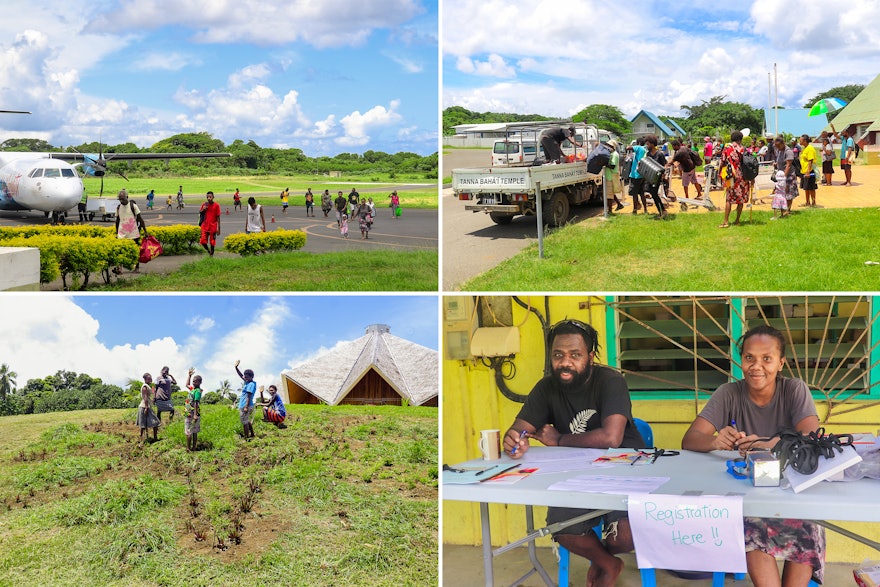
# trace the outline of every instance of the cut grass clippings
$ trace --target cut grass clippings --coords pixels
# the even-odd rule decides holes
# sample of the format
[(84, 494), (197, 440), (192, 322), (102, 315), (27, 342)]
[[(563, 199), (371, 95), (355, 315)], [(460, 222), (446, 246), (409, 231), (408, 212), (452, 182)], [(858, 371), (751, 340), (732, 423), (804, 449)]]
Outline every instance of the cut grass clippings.
[(514, 257), (465, 283), (461, 289), (472, 291), (602, 291), (606, 292), (653, 291), (875, 291), (880, 289), (880, 265), (865, 265), (867, 261), (880, 263), (880, 252), (875, 233), (880, 220), (880, 209), (797, 209), (789, 218), (774, 220), (767, 211), (743, 212), (741, 225), (719, 228), (723, 217), (720, 213), (672, 213), (667, 221), (654, 220), (652, 215), (617, 214), (610, 221), (594, 218), (553, 231), (544, 239), (545, 259), (538, 259), (537, 243), (531, 245)]
[[(289, 406), (287, 428), (279, 429), (256, 418), (257, 439), (244, 441), (237, 410), (227, 405), (204, 405), (198, 452), (185, 451), (181, 418), (161, 427), (158, 442), (140, 445), (134, 410), (81, 411), (0, 418), (2, 429), (22, 432), (0, 456), (0, 479), (8, 480), (25, 465), (37, 467), (74, 459), (114, 462), (112, 467), (67, 479), (62, 487), (35, 486), (33, 495), (7, 486), (0, 503), (0, 584), (103, 585), (355, 585), (373, 587), (438, 584), (438, 523), (437, 410), (433, 408), (382, 406)], [(56, 457), (50, 447), (56, 440), (65, 456)], [(18, 462), (18, 453), (37, 460)], [(47, 427), (46, 415), (55, 420)]]
[(315, 254), (303, 252), (283, 252), (237, 258), (203, 258), (183, 265), (178, 271), (165, 275), (141, 275), (131, 279), (122, 278), (111, 284), (90, 289), (108, 291), (434, 291), (438, 290), (438, 254), (436, 250), (405, 252), (376, 251), (334, 252)]

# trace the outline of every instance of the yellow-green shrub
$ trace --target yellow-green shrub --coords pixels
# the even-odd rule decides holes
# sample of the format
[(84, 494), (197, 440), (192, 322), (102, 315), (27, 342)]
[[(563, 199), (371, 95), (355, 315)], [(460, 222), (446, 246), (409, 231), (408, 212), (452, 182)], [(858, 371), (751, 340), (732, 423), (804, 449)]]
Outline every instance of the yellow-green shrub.
[(176, 255), (185, 254), (197, 249), (201, 233), (200, 227), (196, 225), (173, 225), (171, 226), (148, 226), (148, 232), (157, 238), (163, 246), (163, 254), (168, 255)]
[(60, 276), (66, 288), (70, 277), (72, 284), (78, 282), (83, 289), (87, 285), (91, 275), (97, 273), (103, 274), (105, 281), (110, 281), (110, 268), (120, 265), (131, 269), (136, 265), (139, 254), (139, 248), (132, 240), (111, 238), (93, 238), (70, 236), (44, 235), (40, 234), (27, 238), (21, 237), (3, 240), (3, 246), (32, 247), (40, 249), (40, 283), (49, 283)]
[(271, 232), (255, 233), (239, 233), (226, 236), (224, 240), (224, 248), (228, 251), (245, 256), (270, 251), (300, 250), (306, 243), (306, 234), (299, 230), (276, 230)]

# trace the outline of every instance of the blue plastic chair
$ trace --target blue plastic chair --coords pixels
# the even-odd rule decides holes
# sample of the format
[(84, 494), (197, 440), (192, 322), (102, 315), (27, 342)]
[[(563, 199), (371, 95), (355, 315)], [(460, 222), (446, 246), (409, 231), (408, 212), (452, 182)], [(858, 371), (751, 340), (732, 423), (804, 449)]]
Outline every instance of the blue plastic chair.
[(650, 425), (645, 421), (638, 418), (634, 418), (635, 424), (645, 443), (645, 447), (649, 448), (654, 446), (654, 441), (653, 432)]

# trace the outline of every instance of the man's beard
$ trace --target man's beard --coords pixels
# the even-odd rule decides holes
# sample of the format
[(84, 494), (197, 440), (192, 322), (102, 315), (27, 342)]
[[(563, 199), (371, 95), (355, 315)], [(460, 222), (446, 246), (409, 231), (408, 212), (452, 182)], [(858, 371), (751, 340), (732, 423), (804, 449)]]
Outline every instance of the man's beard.
[[(580, 387), (589, 380), (592, 373), (593, 365), (589, 364), (580, 372), (573, 369), (564, 368), (558, 370), (553, 368), (551, 375), (554, 382), (561, 390), (568, 391), (576, 389)], [(573, 375), (572, 380), (567, 382), (561, 379), (562, 373), (569, 373)]]

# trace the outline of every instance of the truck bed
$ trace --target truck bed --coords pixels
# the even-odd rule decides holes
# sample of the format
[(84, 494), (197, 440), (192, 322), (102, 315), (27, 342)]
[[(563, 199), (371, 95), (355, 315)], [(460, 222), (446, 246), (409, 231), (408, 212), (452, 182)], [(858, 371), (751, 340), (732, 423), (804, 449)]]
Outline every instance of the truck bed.
[(541, 190), (551, 190), (557, 187), (590, 181), (599, 183), (602, 175), (589, 173), (585, 162), (579, 162), (526, 167), (498, 167), (454, 169), (452, 173), (453, 179), (452, 184), (454, 192), (485, 193), (534, 193), (536, 184), (540, 182)]

